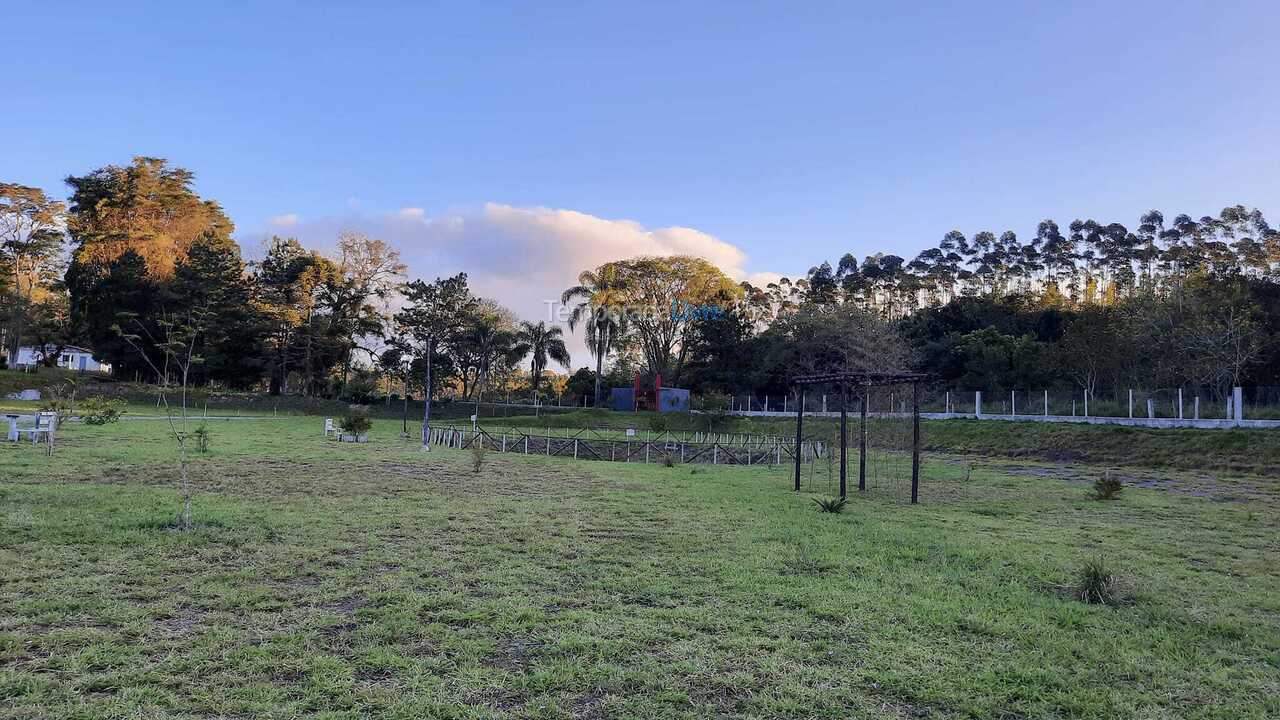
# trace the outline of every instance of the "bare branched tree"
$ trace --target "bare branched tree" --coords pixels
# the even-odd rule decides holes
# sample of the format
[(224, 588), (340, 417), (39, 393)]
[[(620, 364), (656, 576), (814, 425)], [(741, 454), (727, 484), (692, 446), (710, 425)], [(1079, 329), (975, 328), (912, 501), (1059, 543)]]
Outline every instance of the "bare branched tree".
[[(180, 401), (176, 417), (174, 408), (163, 388), (160, 395), (171, 435), (178, 449), (182, 508), (179, 525), (184, 532), (192, 529), (191, 506), (191, 486), (188, 468), (188, 441), (191, 437), (188, 427), (188, 390), (191, 367), (204, 361), (196, 352), (197, 343), (208, 313), (201, 309), (193, 309), (182, 315), (163, 313), (155, 322), (157, 330), (153, 331), (134, 313), (122, 314), (114, 329), (144, 360), (159, 377), (165, 378), (166, 385), (171, 372), (176, 372), (180, 383)], [(160, 351), (161, 359), (158, 364), (145, 349), (146, 344)]]

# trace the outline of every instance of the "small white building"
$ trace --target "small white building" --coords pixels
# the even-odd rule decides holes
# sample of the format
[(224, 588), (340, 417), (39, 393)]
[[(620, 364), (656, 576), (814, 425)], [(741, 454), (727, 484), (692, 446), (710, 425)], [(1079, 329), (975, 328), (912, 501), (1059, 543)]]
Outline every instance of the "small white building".
[[(111, 365), (100, 361), (93, 356), (93, 350), (72, 346), (62, 348), (55, 365), (60, 368), (82, 372), (111, 373)], [(58, 347), (50, 345), (42, 347), (24, 346), (19, 348), (16, 359), (10, 366), (14, 367), (30, 368), (41, 364), (52, 354), (58, 352)]]

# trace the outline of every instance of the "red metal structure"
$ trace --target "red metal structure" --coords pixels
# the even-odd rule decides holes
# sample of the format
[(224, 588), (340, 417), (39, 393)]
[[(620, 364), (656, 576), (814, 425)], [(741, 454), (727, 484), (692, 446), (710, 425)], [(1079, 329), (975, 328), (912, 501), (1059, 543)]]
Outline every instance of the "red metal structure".
[(656, 411), (660, 410), (660, 403), (662, 384), (662, 379), (660, 374), (656, 376), (653, 388), (642, 388), (639, 373), (634, 375), (633, 394), (633, 411)]

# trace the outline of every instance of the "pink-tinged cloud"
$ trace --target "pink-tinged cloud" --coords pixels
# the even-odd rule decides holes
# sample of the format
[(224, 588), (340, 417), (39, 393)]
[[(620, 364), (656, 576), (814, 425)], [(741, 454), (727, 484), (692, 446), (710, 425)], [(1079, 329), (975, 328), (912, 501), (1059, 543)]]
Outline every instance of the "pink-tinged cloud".
[[(688, 227), (647, 228), (632, 220), (611, 220), (572, 210), (517, 207), (493, 202), (478, 210), (431, 217), (419, 208), (405, 208), (391, 213), (300, 221), (287, 232), (312, 248), (329, 249), (341, 230), (353, 230), (386, 240), (399, 248), (412, 276), (426, 279), (466, 272), (476, 293), (495, 299), (513, 310), (521, 319), (552, 320), (552, 307), (564, 289), (576, 283), (578, 272), (610, 261), (642, 255), (695, 255), (709, 260), (735, 279), (763, 283), (779, 277), (773, 273), (748, 272), (748, 257), (741, 249), (710, 234)], [(571, 344), (575, 367), (590, 363), (578, 336)]]

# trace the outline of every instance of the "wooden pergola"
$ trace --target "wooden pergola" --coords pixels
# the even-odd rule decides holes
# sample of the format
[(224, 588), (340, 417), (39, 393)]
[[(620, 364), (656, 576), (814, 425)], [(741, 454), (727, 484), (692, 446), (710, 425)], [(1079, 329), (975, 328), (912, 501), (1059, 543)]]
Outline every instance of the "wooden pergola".
[[(791, 385), (796, 386), (798, 394), (796, 434), (798, 449), (803, 441), (803, 421), (805, 409), (805, 388), (814, 385), (838, 385), (840, 389), (840, 497), (846, 497), (847, 453), (847, 395), (850, 388), (860, 389), (859, 467), (859, 490), (865, 492), (866, 488), (867, 426), (867, 391), (873, 387), (899, 385), (912, 385), (912, 418), (913, 424), (911, 502), (916, 505), (918, 500), (920, 439), (919, 400), (919, 384), (929, 378), (923, 373), (891, 371), (845, 371), (803, 375), (792, 378)], [(801, 454), (798, 450), (795, 455), (794, 488), (798, 493), (801, 486)]]

